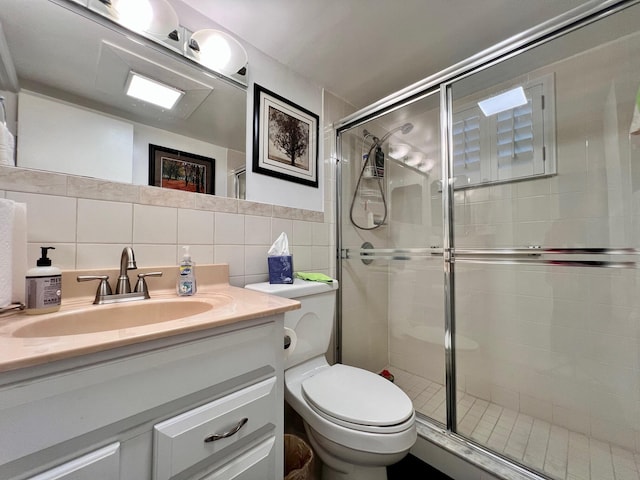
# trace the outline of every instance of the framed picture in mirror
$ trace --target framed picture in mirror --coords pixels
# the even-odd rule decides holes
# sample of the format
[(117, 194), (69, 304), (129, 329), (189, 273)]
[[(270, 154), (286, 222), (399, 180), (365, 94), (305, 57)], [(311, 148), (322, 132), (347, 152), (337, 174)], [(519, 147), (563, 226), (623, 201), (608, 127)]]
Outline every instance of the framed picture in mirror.
[(149, 185), (197, 193), (215, 194), (215, 159), (156, 145), (149, 144)]
[(310, 111), (255, 83), (254, 92), (253, 169), (254, 172), (318, 188), (318, 132), (319, 116)]

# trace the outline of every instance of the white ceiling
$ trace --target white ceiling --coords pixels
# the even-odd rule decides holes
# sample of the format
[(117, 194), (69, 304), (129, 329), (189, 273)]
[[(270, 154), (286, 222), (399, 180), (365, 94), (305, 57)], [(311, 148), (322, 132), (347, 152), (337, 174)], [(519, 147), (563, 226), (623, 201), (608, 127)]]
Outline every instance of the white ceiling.
[(510, 37), (580, 5), (598, 1), (576, 0), (182, 0), (269, 56), (359, 108), (364, 107), (376, 101)]

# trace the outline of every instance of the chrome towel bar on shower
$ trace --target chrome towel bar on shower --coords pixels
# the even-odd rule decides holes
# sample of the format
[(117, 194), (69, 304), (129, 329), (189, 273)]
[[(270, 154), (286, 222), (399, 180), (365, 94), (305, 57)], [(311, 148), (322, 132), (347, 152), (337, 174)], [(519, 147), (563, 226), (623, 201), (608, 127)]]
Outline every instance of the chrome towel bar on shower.
[[(460, 263), (528, 265), (570, 266), (613, 268), (637, 268), (637, 263), (635, 259), (626, 261), (612, 261), (606, 257), (613, 255), (635, 256), (640, 254), (640, 250), (632, 248), (591, 248), (579, 247), (575, 248), (530, 246), (531, 247), (501, 248), (467, 248), (449, 249), (446, 261), (453, 263)], [(444, 255), (445, 249), (438, 247), (428, 248), (377, 248), (343, 249), (343, 258), (349, 258), (352, 251), (357, 252), (358, 258), (365, 259), (369, 262), (373, 260), (400, 260), (427, 259)]]

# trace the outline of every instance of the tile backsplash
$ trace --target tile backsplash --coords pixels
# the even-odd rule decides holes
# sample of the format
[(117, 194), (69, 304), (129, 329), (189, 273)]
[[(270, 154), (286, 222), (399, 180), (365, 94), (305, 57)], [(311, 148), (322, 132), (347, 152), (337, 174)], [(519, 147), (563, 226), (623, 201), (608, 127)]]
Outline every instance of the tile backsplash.
[(123, 246), (133, 245), (139, 267), (176, 265), (182, 255), (182, 245), (189, 245), (195, 263), (229, 263), (231, 283), (239, 286), (268, 279), (266, 258), (269, 247), (281, 232), (287, 232), (295, 270), (311, 270), (330, 274), (331, 225), (325, 221), (325, 213), (220, 197), (199, 195), (154, 187), (120, 184), (87, 178), (33, 171), (12, 167), (0, 167), (0, 196), (27, 204), (28, 218), (28, 263), (33, 266), (39, 255), (39, 247), (45, 244), (55, 247), (52, 257), (55, 265), (65, 270), (117, 267)]

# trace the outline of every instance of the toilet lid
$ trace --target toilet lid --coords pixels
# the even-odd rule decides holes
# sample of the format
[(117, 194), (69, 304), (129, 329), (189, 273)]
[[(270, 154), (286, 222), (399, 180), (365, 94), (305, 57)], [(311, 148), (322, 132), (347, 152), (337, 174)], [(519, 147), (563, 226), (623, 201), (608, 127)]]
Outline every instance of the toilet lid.
[(336, 364), (303, 381), (302, 386), (303, 393), (309, 403), (325, 414), (351, 424), (380, 427), (398, 425), (410, 419), (414, 413), (412, 402), (406, 394), (397, 386), (380, 376), (365, 370), (340, 364)]

